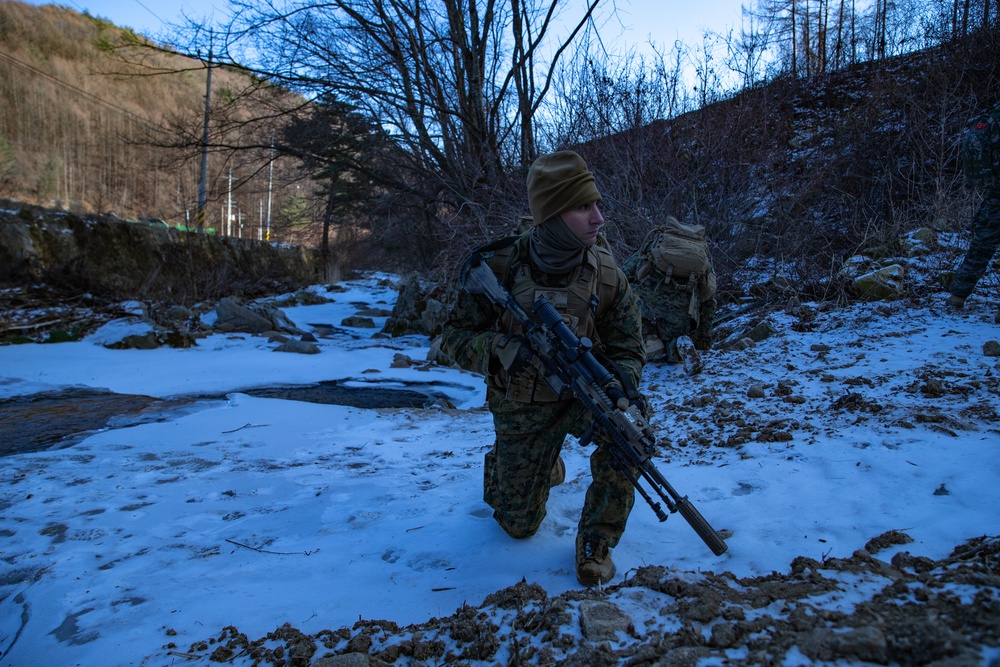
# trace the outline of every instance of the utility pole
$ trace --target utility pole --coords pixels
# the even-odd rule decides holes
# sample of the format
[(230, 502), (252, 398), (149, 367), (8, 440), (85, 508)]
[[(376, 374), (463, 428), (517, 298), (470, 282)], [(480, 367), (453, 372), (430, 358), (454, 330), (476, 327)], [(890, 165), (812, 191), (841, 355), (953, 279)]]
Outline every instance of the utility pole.
[(264, 240), (266, 241), (270, 241), (270, 226), (271, 218), (272, 196), (273, 169), (274, 159), (274, 138), (272, 134), (268, 174), (267, 212)]
[(197, 233), (204, 233), (205, 213), (207, 182), (207, 170), (209, 127), (211, 96), (211, 86), (213, 51), (213, 37), (210, 29), (210, 43), (208, 55), (208, 64), (206, 82), (205, 104), (204, 111), (200, 178), (199, 183), (197, 217)]
[(232, 169), (230, 165), (228, 180), (227, 210), (226, 216), (227, 220), (226, 232), (227, 236), (232, 236)]

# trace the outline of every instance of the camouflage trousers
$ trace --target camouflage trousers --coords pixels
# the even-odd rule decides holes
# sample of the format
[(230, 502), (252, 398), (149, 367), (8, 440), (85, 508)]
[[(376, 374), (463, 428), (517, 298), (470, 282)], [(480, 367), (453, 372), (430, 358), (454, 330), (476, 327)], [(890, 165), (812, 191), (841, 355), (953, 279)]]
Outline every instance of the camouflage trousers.
[(665, 312), (663, 317), (658, 317), (655, 323), (643, 319), (643, 334), (655, 334), (665, 345), (665, 360), (669, 363), (680, 363), (682, 359), (677, 350), (677, 338), (681, 336), (693, 336), (697, 326), (684, 311)]
[[(549, 496), (551, 471), (560, 453), (563, 442), (568, 434), (579, 437), (590, 425), (590, 416), (577, 400), (546, 403), (525, 404), (513, 401), (490, 389), (488, 393), (488, 404), (493, 415), (496, 434), (494, 446), (485, 456), (484, 481), (484, 499), (494, 510), (494, 518), (510, 536), (520, 539), (528, 537), (536, 532), (546, 514), (546, 504)], [(603, 541), (611, 549), (619, 542), (634, 502), (634, 488), (626, 475), (614, 467), (609, 447), (600, 443), (590, 457), (592, 481), (587, 491), (577, 531), (582, 535)]]
[(951, 289), (953, 295), (965, 298), (972, 293), (977, 283), (987, 270), (991, 260), (1000, 244), (1000, 187), (994, 187), (989, 190), (972, 218), (972, 236), (968, 250), (954, 276)]

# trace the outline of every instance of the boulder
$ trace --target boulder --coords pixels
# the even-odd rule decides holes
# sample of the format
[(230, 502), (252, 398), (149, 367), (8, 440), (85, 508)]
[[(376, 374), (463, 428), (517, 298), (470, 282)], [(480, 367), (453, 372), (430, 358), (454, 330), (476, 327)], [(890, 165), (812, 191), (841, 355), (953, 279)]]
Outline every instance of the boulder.
[(901, 244), (905, 251), (908, 257), (915, 257), (927, 255), (938, 248), (937, 235), (934, 230), (928, 227), (924, 227), (908, 233), (901, 238)]
[(449, 314), (455, 295), (453, 290), (443, 288), (436, 284), (422, 282), (414, 275), (405, 280), (400, 287), (397, 299), (391, 315), (387, 320), (382, 331), (394, 337), (415, 333), (433, 337), (439, 334)]
[(216, 309), (217, 318), (214, 326), (217, 330), (225, 332), (238, 332), (256, 334), (263, 334), (269, 332), (282, 332), (297, 335), (304, 333), (295, 326), (280, 309), (274, 306), (256, 304), (249, 306), (244, 306), (234, 299), (226, 297), (220, 300)]
[(371, 317), (367, 317), (355, 315), (344, 318), (341, 322), (341, 326), (359, 328), (375, 328), (376, 326), (372, 318)]
[(229, 332), (264, 333), (274, 329), (270, 320), (242, 305), (233, 299), (227, 297), (220, 300), (216, 309), (217, 318), (214, 326), (217, 330)]
[(769, 322), (765, 320), (761, 322), (745, 333), (745, 337), (751, 339), (755, 344), (763, 341), (777, 333), (777, 329)]
[(288, 341), (275, 348), (274, 351), (279, 352), (289, 352), (301, 354), (316, 354), (320, 353), (319, 347), (315, 344), (310, 342), (297, 340), (288, 340)]
[(851, 284), (852, 291), (860, 297), (869, 300), (881, 300), (897, 298), (903, 294), (905, 270), (900, 264), (893, 264), (857, 277)]

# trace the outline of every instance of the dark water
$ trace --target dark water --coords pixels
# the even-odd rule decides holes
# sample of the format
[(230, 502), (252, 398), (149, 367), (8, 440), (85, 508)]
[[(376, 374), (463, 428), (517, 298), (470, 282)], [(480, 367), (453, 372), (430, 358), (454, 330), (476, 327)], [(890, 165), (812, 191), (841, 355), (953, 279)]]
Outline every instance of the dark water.
[[(148, 396), (124, 394), (86, 388), (71, 388), (57, 391), (43, 392), (0, 401), (0, 456), (73, 446), (92, 433), (108, 428), (120, 428), (163, 420), (180, 407), (190, 407), (202, 402), (224, 400), (226, 395), (203, 395), (160, 399)], [(363, 408), (425, 408), (436, 404), (449, 406), (447, 399), (432, 392), (374, 386), (361, 388), (343, 386), (335, 380), (312, 385), (257, 387), (238, 391), (252, 396)]]
[(75, 444), (89, 433), (106, 428), (114, 418), (135, 416), (151, 406), (165, 402), (149, 396), (121, 394), (85, 388), (71, 388), (63, 390), (43, 392), (0, 401), (0, 456), (21, 452), (38, 451)]
[(301, 385), (282, 387), (263, 387), (241, 390), (241, 393), (262, 398), (274, 398), (322, 404), (331, 404), (362, 408), (424, 408), (441, 402), (440, 397), (416, 390), (379, 387), (350, 387), (342, 385), (337, 381), (325, 381), (315, 385)]

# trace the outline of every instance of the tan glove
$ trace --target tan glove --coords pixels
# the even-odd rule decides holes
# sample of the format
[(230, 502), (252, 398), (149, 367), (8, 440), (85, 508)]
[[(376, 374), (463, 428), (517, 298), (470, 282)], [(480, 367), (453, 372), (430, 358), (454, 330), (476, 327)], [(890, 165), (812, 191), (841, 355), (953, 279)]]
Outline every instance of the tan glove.
[(494, 354), (511, 379), (525, 372), (528, 367), (533, 366), (534, 355), (524, 338), (520, 336), (507, 335), (500, 338), (495, 345)]

